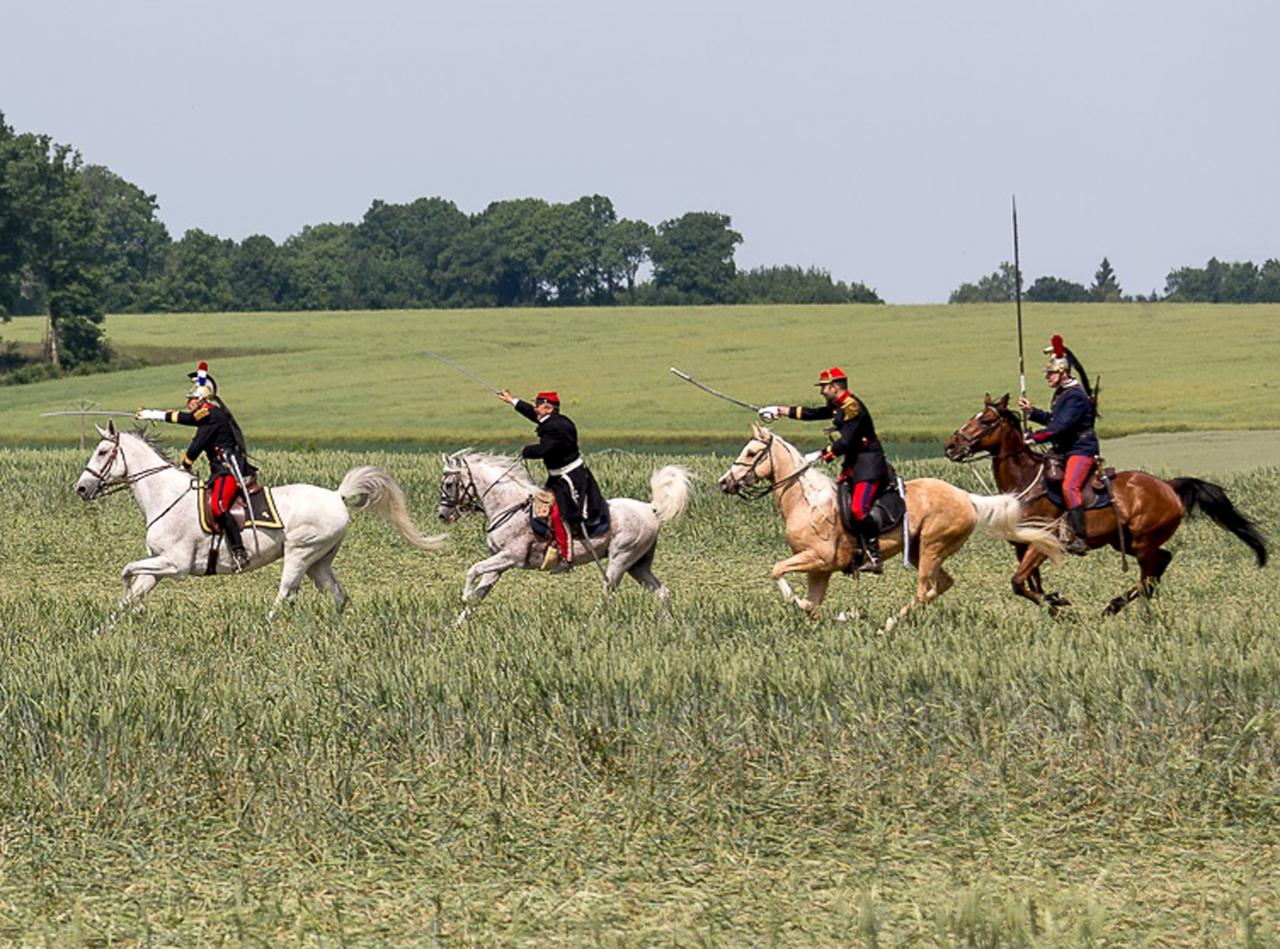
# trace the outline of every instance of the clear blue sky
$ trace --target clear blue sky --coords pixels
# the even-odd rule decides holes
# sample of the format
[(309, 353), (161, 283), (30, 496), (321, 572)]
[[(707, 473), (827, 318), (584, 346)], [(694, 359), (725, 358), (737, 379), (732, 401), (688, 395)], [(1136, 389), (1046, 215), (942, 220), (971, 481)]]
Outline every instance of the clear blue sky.
[(1109, 256), (1127, 293), (1162, 289), (1169, 268), (1207, 260), (1280, 258), (1280, 68), (1275, 50), (1280, 4), (1258, 0), (1215, 4), (1177, 0), (1098, 2), (694, 2), (468, 2), (281, 0), (218, 3), (45, 1), (8, 6), (0, 68), (0, 108), (19, 131), (44, 131), (158, 196), (161, 217), (176, 238), (193, 226), (236, 239), (262, 232), (280, 240), (309, 223), (358, 220), (375, 197), (395, 203), (437, 194), (474, 213), (496, 199), (531, 196), (562, 202), (590, 192), (609, 195), (620, 215), (657, 223), (691, 209), (724, 211), (745, 238), (736, 257), (741, 267), (780, 263), (821, 266), (840, 279), (865, 281), (890, 302), (941, 302), (960, 282), (977, 279), (1011, 256), (1009, 196), (1018, 196), (1024, 274), (1029, 280), (1047, 272), (1088, 284), (1102, 255)]

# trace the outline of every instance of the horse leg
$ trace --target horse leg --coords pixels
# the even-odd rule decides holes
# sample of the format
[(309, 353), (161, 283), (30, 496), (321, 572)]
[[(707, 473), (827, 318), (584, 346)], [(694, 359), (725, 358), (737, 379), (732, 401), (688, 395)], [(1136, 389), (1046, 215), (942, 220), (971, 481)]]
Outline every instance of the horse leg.
[(463, 625), (478, 602), (486, 597), (504, 572), (514, 566), (518, 566), (519, 562), (506, 552), (500, 552), (474, 564), (468, 569), (461, 598), (463, 603), (463, 608), (455, 619), (455, 626)]
[(1139, 597), (1151, 598), (1155, 595), (1160, 579), (1174, 556), (1162, 548), (1149, 548), (1134, 555), (1139, 564), (1141, 573), (1139, 583), (1124, 593), (1112, 599), (1103, 612), (1103, 617), (1116, 615), (1123, 607)]
[(918, 562), (918, 581), (916, 595), (904, 605), (896, 615), (889, 617), (879, 631), (881, 635), (889, 634), (915, 607), (926, 605), (934, 600), (954, 584), (954, 580), (942, 567), (944, 556), (931, 544), (927, 546), (922, 542)]
[(627, 571), (630, 576), (645, 589), (656, 594), (659, 600), (664, 615), (670, 616), (672, 612), (670, 602), (671, 591), (656, 576), (651, 569), (656, 549), (656, 543), (634, 564)]
[(794, 605), (803, 610), (808, 610), (807, 602), (796, 596), (790, 585), (785, 578), (786, 573), (814, 570), (824, 568), (826, 564), (822, 556), (813, 550), (804, 550), (774, 565), (771, 570), (771, 577), (776, 582), (785, 602)]
[(156, 556), (126, 564), (121, 573), (124, 592), (118, 607), (120, 611), (136, 606), (139, 602), (163, 577), (179, 577), (183, 575), (166, 557)]
[(1028, 546), (1019, 563), (1018, 568), (1011, 580), (1013, 592), (1017, 595), (1030, 600), (1037, 605), (1047, 600), (1049, 603), (1051, 615), (1056, 611), (1058, 605), (1053, 602), (1057, 594), (1044, 595), (1035, 589), (1030, 581), (1033, 576), (1038, 577), (1039, 566), (1048, 558), (1033, 547)]
[(309, 555), (310, 551), (297, 547), (286, 547), (279, 588), (276, 598), (268, 615), (268, 622), (273, 621), (282, 605), (290, 602), (299, 590), (302, 580), (312, 565)]
[(321, 592), (328, 591), (333, 598), (336, 610), (339, 615), (343, 612), (349, 600), (348, 596), (335, 574), (332, 565), (339, 546), (335, 545), (329, 552), (307, 570), (307, 575)]
[(824, 569), (807, 571), (807, 595), (796, 603), (812, 618), (816, 619), (826, 595), (831, 577), (831, 571)]

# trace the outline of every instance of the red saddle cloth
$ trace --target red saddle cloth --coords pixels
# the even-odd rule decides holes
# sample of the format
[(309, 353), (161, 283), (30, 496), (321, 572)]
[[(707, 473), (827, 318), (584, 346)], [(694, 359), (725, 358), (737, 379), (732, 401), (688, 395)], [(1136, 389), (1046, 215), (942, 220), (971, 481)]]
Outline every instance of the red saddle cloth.
[[(249, 483), (250, 498), (252, 502), (252, 515), (247, 513), (243, 494), (238, 491), (229, 510), (242, 532), (251, 517), (253, 527), (259, 529), (283, 529), (284, 526), (276, 508), (270, 489), (253, 480)], [(212, 511), (210, 494), (204, 485), (199, 485), (197, 500), (201, 529), (206, 534), (221, 534), (222, 530)]]

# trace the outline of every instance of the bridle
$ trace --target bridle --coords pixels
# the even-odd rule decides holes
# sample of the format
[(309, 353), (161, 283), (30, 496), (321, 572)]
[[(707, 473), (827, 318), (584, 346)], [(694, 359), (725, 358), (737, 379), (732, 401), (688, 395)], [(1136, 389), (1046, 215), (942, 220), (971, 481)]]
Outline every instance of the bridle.
[[(479, 491), (468, 462), (463, 457), (461, 471), (466, 471), (467, 481), (461, 488), (455, 488), (452, 492), (446, 488), (450, 474), (460, 474), (458, 470), (447, 470), (443, 473), (440, 490), (440, 507), (461, 513), (483, 512), (483, 500), (491, 490), (524, 460), (519, 457), (506, 469), (497, 476), (483, 492)], [(517, 504), (497, 514), (486, 527), (486, 533), (491, 533), (512, 518), (518, 511), (532, 504), (532, 495)], [(453, 479), (453, 484), (460, 484), (462, 479)]]
[(745, 467), (749, 470), (743, 475), (754, 475), (756, 480), (750, 484), (744, 484), (742, 480), (735, 475), (736, 495), (746, 501), (754, 501), (770, 495), (779, 488), (784, 487), (800, 478), (812, 466), (804, 463), (793, 473), (779, 480), (765, 477), (759, 470), (759, 463), (766, 458), (772, 459), (772, 447), (775, 437), (774, 432), (769, 432), (768, 439), (764, 441), (762, 449), (750, 463), (736, 460), (729, 465), (731, 470), (736, 467)]
[[(127, 467), (127, 458), (121, 452), (121, 432), (116, 432), (110, 440), (112, 447), (103, 465), (96, 470), (86, 463), (82, 472), (92, 475), (97, 481), (97, 485), (93, 493), (85, 497), (86, 502), (95, 501), (126, 490), (136, 483), (162, 471), (173, 469), (173, 465), (167, 463), (155, 466), (130, 474)], [(193, 477), (185, 490), (180, 493), (157, 515), (149, 520), (145, 526), (148, 529), (168, 513), (192, 490), (197, 486), (198, 481)], [(123, 473), (118, 477), (113, 479), (108, 476), (118, 454), (122, 459)]]
[[(964, 449), (964, 456), (952, 460), (957, 463), (972, 464), (990, 459), (997, 462), (1002, 459), (1020, 454), (1025, 451), (1031, 454), (1038, 464), (1036, 476), (1022, 489), (1013, 496), (1019, 500), (1023, 500), (1045, 476), (1047, 458), (1031, 450), (1023, 444), (1011, 451), (995, 452), (985, 449), (975, 450), (976, 443), (998, 429), (1003, 424), (1012, 424), (999, 409), (993, 409), (994, 418), (972, 433), (966, 432), (967, 424), (954, 432), (953, 437), (959, 439)], [(971, 421), (980, 420), (985, 413), (986, 409)]]

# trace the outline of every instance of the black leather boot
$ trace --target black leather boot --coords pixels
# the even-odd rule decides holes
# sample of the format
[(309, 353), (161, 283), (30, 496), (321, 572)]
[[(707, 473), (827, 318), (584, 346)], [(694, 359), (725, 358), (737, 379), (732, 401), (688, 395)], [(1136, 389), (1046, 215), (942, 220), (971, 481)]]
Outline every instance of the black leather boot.
[(249, 558), (243, 543), (241, 532), (231, 512), (225, 512), (217, 518), (226, 538), (231, 558), (233, 572), (239, 573), (245, 571), (249, 564)]
[(1082, 556), (1088, 553), (1089, 548), (1086, 541), (1085, 514), (1083, 505), (1068, 509), (1066, 516), (1066, 521), (1071, 535), (1065, 545), (1066, 551), (1072, 554)]
[(878, 535), (872, 531), (862, 536), (862, 543), (865, 554), (864, 558), (857, 568), (859, 572), (875, 574), (881, 574), (883, 569), (880, 554)]

